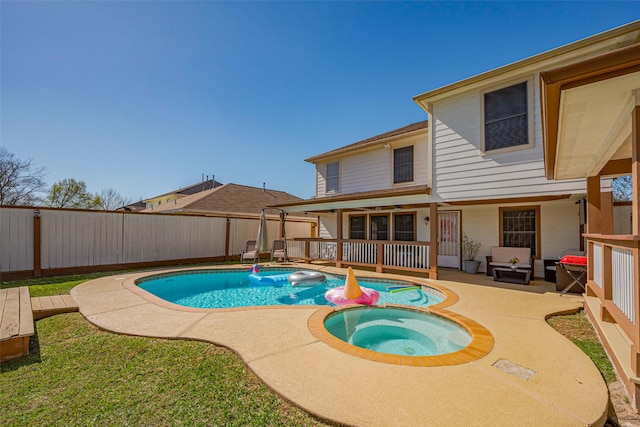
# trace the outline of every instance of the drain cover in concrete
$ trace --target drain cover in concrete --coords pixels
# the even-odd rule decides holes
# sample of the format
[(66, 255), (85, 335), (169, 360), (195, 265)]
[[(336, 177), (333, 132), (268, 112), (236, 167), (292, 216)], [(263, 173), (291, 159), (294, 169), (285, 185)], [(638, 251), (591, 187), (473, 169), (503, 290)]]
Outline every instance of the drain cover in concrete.
[(535, 376), (536, 371), (530, 369), (505, 359), (498, 359), (492, 366), (497, 368), (524, 380), (528, 380)]

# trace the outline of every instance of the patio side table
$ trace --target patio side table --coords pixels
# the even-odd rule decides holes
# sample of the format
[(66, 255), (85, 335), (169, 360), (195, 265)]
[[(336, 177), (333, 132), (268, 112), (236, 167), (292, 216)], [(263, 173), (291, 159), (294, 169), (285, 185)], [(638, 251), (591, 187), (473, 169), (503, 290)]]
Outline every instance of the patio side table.
[(518, 284), (529, 285), (530, 280), (532, 271), (531, 269), (517, 269), (498, 267), (493, 267), (493, 275), (494, 281), (498, 281)]

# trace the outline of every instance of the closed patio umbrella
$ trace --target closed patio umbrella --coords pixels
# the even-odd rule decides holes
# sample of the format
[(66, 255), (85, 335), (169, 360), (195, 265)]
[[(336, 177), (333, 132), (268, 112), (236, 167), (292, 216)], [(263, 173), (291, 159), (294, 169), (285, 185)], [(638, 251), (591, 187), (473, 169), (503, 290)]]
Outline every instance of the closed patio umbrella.
[(267, 219), (266, 220), (265, 210), (263, 209), (261, 214), (257, 237), (256, 242), (256, 248), (258, 261), (259, 263), (259, 252), (267, 252), (270, 250), (269, 245)]

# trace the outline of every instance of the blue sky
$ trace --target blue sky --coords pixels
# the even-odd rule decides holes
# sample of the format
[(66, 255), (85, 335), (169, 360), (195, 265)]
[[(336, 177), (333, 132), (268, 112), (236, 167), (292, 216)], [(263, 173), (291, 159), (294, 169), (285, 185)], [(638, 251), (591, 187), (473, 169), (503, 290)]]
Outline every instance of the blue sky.
[(85, 181), (93, 193), (109, 187), (136, 201), (200, 181), (202, 174), (215, 176), (217, 181), (283, 190), (304, 198), (314, 195), (314, 168), (303, 159), (427, 118), (411, 97), (445, 85), (639, 19), (640, 2), (210, 2), (153, 1), (83, 2), (0, 1), (0, 144), (19, 157), (46, 168), (48, 185), (66, 178)]

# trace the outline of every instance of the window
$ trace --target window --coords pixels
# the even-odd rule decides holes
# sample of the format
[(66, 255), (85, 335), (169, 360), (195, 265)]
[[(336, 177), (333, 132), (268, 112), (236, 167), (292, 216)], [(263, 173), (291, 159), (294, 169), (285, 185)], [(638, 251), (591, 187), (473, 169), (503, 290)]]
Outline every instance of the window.
[(328, 163), (326, 166), (326, 192), (339, 192), (339, 162), (335, 162), (333, 163)]
[(370, 240), (389, 240), (389, 220), (388, 215), (372, 215), (370, 219)]
[(397, 214), (393, 216), (394, 240), (403, 241), (415, 241), (415, 214)]
[(482, 150), (486, 152), (519, 148), (528, 148), (533, 146), (533, 124), (532, 105), (533, 101), (529, 95), (529, 80), (517, 84), (496, 90), (484, 92), (482, 98), (483, 104), (482, 115), (483, 119)]
[(500, 208), (500, 238), (501, 246), (512, 247), (526, 247), (531, 248), (532, 255), (537, 258), (539, 257), (540, 239), (540, 209), (538, 205), (531, 207), (518, 207)]
[(366, 239), (366, 215), (354, 215), (349, 217), (349, 239)]
[(396, 149), (393, 150), (394, 183), (401, 183), (413, 181), (414, 170), (413, 159), (413, 146), (409, 146)]

